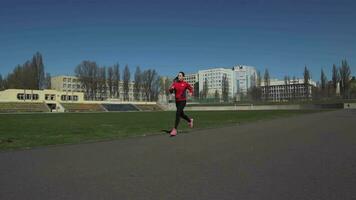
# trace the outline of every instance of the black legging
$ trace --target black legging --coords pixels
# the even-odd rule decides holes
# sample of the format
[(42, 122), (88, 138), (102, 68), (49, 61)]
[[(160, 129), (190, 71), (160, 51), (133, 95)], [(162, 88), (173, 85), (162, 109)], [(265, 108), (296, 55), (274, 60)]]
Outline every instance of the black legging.
[(176, 109), (177, 107), (176, 115), (175, 126), (176, 130), (179, 124), (180, 120), (181, 117), (187, 121), (188, 122), (190, 122), (190, 118), (186, 115), (185, 115), (183, 110), (186, 104), (186, 101), (176, 101)]

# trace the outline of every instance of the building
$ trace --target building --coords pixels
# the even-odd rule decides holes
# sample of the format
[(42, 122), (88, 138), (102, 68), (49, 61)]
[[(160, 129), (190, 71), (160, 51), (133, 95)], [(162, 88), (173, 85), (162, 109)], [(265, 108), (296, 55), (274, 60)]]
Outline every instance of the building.
[(257, 75), (256, 69), (255, 68), (251, 66), (241, 65), (237, 65), (233, 67), (234, 75), (235, 79), (233, 80), (237, 82), (235, 84), (236, 86), (234, 92), (234, 93), (247, 95), (248, 89), (256, 85)]
[(226, 75), (228, 84), (229, 97), (233, 98), (240, 94), (246, 95), (249, 88), (250, 88), (256, 84), (257, 73), (255, 68), (251, 66), (241, 65), (237, 65), (231, 68), (213, 68), (205, 70), (199, 70), (197, 74), (192, 74), (186, 75), (186, 81), (192, 85), (199, 81), (199, 92), (202, 92), (204, 89), (204, 83), (206, 79), (208, 86), (208, 92), (207, 97), (214, 97), (216, 90), (221, 96), (222, 92), (222, 83), (224, 75)]
[(313, 87), (316, 87), (316, 83), (310, 79), (309, 83), (306, 88), (304, 83), (304, 79), (299, 79), (291, 80), (287, 82), (283, 80), (273, 79), (271, 79), (269, 84), (267, 87), (264, 81), (261, 82), (262, 94), (262, 99), (264, 99), (268, 101), (278, 102), (283, 101), (296, 100), (311, 99), (312, 97)]
[(79, 80), (79, 78), (74, 76), (56, 76), (51, 78), (51, 89), (58, 90), (56, 91), (73, 92), (84, 92), (84, 87)]
[(235, 84), (236, 82), (234, 81), (235, 77), (233, 71), (234, 70), (223, 68), (212, 68), (214, 69), (200, 70), (198, 71), (199, 93), (203, 92), (204, 88), (204, 84), (206, 80), (208, 88), (207, 93), (207, 97), (214, 97), (216, 90), (221, 96), (222, 92), (222, 84), (224, 75), (226, 75), (227, 80), (228, 84), (228, 95), (230, 98), (234, 96), (234, 91), (236, 86)]
[(41, 90), (19, 89), (8, 89), (0, 92), (0, 102), (4, 102), (27, 103), (31, 103), (46, 104), (51, 111), (53, 110), (57, 111), (64, 112), (64, 108), (62, 107), (61, 103), (84, 103), (84, 94), (81, 92), (68, 92), (52, 90)]
[[(60, 75), (62, 76), (56, 76), (51, 78), (51, 89), (64, 92), (86, 92), (84, 85), (80, 82), (79, 78), (75, 76), (64, 76)], [(108, 83), (105, 88), (101, 89), (102, 90), (98, 89), (97, 96), (101, 96), (99, 100), (113, 99), (122, 100), (123, 102), (124, 94), (124, 89), (123, 91), (124, 86), (123, 81), (119, 81), (119, 97), (115, 97), (118, 95), (113, 95), (109, 90)], [(129, 101), (133, 101), (134, 99), (134, 82), (132, 81), (130, 82), (129, 83), (129, 91), (128, 95), (129, 97)], [(141, 93), (140, 98), (141, 101), (143, 97)], [(84, 99), (88, 99), (85, 94)]]
[(196, 74), (189, 74), (185, 75), (185, 81), (189, 83), (193, 88), (196, 82), (197, 83), (199, 81), (198, 78), (198, 73), (194, 73)]

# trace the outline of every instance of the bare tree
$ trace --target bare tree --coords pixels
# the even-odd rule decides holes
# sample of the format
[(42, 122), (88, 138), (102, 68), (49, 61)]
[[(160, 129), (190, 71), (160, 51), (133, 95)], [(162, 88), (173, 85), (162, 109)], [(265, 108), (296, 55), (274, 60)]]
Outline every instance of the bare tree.
[(107, 77), (107, 82), (109, 94), (109, 98), (112, 98), (113, 96), (114, 91), (113, 90), (113, 82), (114, 84), (113, 75), (114, 75), (113, 72), (113, 67), (108, 67), (107, 74), (108, 72)]
[(296, 82), (297, 80), (295, 76), (293, 76), (292, 81), (292, 100), (295, 101), (297, 96), (297, 93), (296, 88), (297, 90), (296, 85), (297, 85)]
[(320, 85), (321, 96), (324, 97), (328, 95), (326, 95), (327, 85), (327, 78), (322, 68), (321, 70)]
[(2, 76), (0, 73), (0, 91), (4, 90), (4, 81)]
[(205, 99), (207, 98), (208, 90), (208, 82), (206, 78), (205, 79), (203, 84), (202, 93), (201, 91), (201, 96), (204, 100)]
[(220, 95), (218, 91), (219, 90), (215, 90), (215, 92), (214, 97), (216, 102), (219, 102), (220, 100)]
[(148, 69), (143, 72), (142, 84), (143, 88), (144, 94), (146, 101), (152, 101), (158, 96), (159, 86), (159, 77), (156, 71), (154, 70)]
[(134, 77), (135, 80), (134, 85), (134, 99), (136, 100), (140, 100), (140, 96), (142, 88), (142, 75), (141, 70), (139, 66), (137, 66), (136, 69)]
[(82, 84), (84, 86), (85, 92), (85, 99), (88, 99), (93, 100), (96, 98), (98, 85), (98, 80), (97, 75), (98, 67), (96, 63), (97, 62), (88, 61), (84, 61), (78, 65), (75, 69), (75, 73), (79, 80)]
[(100, 100), (103, 100), (107, 98), (107, 94), (106, 77), (106, 67), (101, 67), (97, 70), (99, 70), (98, 76), (98, 80), (99, 96)]
[(44, 87), (45, 77), (44, 66), (42, 56), (39, 52), (35, 52), (37, 53), (33, 56), (31, 65), (33, 69), (35, 78), (35, 88), (38, 89), (43, 89)]
[(304, 80), (304, 90), (305, 98), (308, 99), (309, 99), (310, 92), (309, 91), (310, 73), (307, 67), (308, 66), (305, 66), (303, 74)]
[(339, 83), (340, 79), (339, 71), (335, 64), (333, 64), (332, 71), (332, 82), (333, 84), (334, 92), (336, 91), (337, 83)]
[(123, 76), (123, 89), (124, 97), (124, 101), (129, 101), (129, 92), (130, 86), (129, 88), (130, 78), (130, 71), (128, 65), (126, 65), (124, 69)]
[(265, 100), (266, 102), (269, 98), (270, 90), (269, 85), (270, 87), (270, 77), (268, 69), (265, 69), (264, 78), (265, 94)]
[(346, 60), (342, 60), (342, 63), (340, 69), (339, 67), (340, 75), (340, 91), (343, 98), (349, 98), (349, 86), (351, 75), (351, 70)]
[(194, 83), (194, 87), (193, 85), (194, 91), (194, 97), (195, 99), (199, 99), (200, 95), (199, 86), (199, 82)]
[(51, 77), (50, 73), (46, 73), (45, 78), (44, 85), (44, 89), (51, 89)]
[(120, 68), (118, 63), (113, 66), (113, 91), (114, 95), (116, 98), (120, 98)]
[(222, 97), (224, 102), (227, 102), (228, 101), (229, 93), (229, 83), (227, 77), (227, 75), (225, 74), (223, 74), (222, 81)]

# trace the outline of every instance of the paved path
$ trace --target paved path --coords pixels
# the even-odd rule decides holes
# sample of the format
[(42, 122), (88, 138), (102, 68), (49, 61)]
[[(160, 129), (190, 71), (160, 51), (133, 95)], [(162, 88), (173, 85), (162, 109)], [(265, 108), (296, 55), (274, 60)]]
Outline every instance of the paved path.
[(181, 199), (204, 200), (209, 199), (218, 200), (229, 199), (233, 200), (266, 199), (276, 200), (315, 199), (329, 200), (356, 199), (356, 110), (341, 110), (259, 122), (239, 126), (193, 132), (189, 134), (182, 134), (173, 138), (163, 135), (87, 144), (61, 146), (21, 151), (4, 152), (0, 153), (0, 200), (22, 199), (46, 200), (63, 199), (88, 200), (109, 199), (132, 200), (137, 199), (168, 200)]

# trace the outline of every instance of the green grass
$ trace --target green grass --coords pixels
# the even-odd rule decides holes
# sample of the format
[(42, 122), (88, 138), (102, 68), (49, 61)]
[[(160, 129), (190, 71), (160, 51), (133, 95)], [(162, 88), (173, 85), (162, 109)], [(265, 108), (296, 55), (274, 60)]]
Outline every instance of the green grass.
[[(61, 144), (72, 144), (91, 141), (95, 141), (117, 139), (146, 135), (163, 134), (163, 130), (169, 130), (173, 125), (175, 116), (175, 112), (126, 112), (104, 113), (55, 113), (33, 114), (0, 114), (0, 150), (19, 149), (42, 146)], [(242, 123), (301, 114), (311, 113), (319, 111), (299, 111), (294, 111), (194, 111), (190, 111), (186, 113), (195, 119), (195, 128), (197, 129), (226, 126), (238, 123)], [(186, 122), (182, 120), (179, 129), (184, 132), (189, 132)]]

